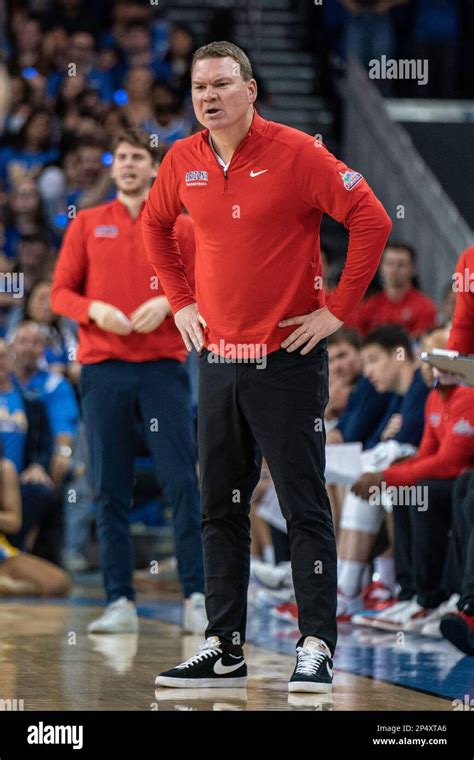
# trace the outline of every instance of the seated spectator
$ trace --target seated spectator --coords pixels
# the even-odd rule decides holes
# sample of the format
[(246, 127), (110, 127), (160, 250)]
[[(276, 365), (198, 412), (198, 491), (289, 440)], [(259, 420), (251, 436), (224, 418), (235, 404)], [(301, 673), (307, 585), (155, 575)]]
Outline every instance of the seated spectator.
[(161, 145), (171, 146), (175, 140), (185, 138), (191, 133), (192, 123), (184, 114), (177, 95), (173, 88), (164, 82), (158, 82), (154, 85), (152, 94), (153, 110), (153, 114), (151, 118), (143, 123), (143, 127), (151, 134), (156, 135)]
[[(428, 390), (417, 364), (408, 334), (395, 324), (379, 327), (365, 339), (363, 351), (364, 373), (378, 392), (391, 393), (391, 400), (370, 439), (373, 456), (367, 458), (367, 462), (373, 470), (373, 461), (390, 462), (403, 451), (414, 451), (421, 439), (424, 421), (424, 408)], [(377, 600), (388, 600), (394, 595), (395, 581), (390, 540), (388, 548), (375, 561), (376, 583), (369, 585), (364, 598), (361, 592), (368, 579), (369, 562), (375, 541), (386, 519), (383, 508), (378, 504), (367, 503), (367, 497), (357, 492), (358, 484), (370, 475), (364, 475), (353, 487), (353, 493), (348, 493), (343, 504), (338, 547), (339, 559), (339, 598), (338, 615), (340, 619), (349, 619), (357, 610), (370, 606)]]
[(122, 110), (129, 123), (141, 128), (146, 128), (145, 125), (153, 119), (153, 108), (152, 97), (153, 75), (149, 68), (141, 66), (130, 68), (124, 80), (124, 85), (128, 99)]
[(463, 652), (474, 657), (474, 469), (470, 469), (458, 477), (455, 483), (453, 491), (453, 505), (452, 530), (448, 555), (446, 588), (459, 594), (459, 598), (456, 609), (441, 618), (440, 625), (440, 632), (442, 636)]
[(12, 271), (21, 286), (16, 295), (5, 293), (1, 298), (2, 305), (6, 304), (8, 298), (11, 306), (6, 323), (6, 333), (11, 332), (11, 326), (18, 323), (19, 317), (23, 312), (25, 300), (33, 287), (38, 281), (49, 278), (54, 266), (54, 257), (47, 240), (43, 234), (23, 235), (18, 246), (18, 257)]
[(338, 443), (361, 442), (364, 447), (386, 414), (387, 408), (392, 399), (392, 393), (379, 393), (363, 373), (363, 361), (361, 353), (362, 340), (356, 332), (349, 328), (342, 328), (328, 337), (329, 371), (329, 398), (328, 409), (330, 414), (338, 417), (336, 426), (328, 432), (326, 440), (328, 444)]
[(16, 547), (23, 550), (28, 545), (34, 553), (41, 553), (41, 544), (46, 536), (49, 543), (49, 549), (43, 557), (59, 564), (60, 546), (55, 545), (61, 534), (57, 528), (60, 505), (57, 492), (49, 474), (53, 444), (46, 408), (42, 402), (21, 389), (15, 382), (12, 373), (12, 365), (11, 354), (4, 340), (0, 340), (0, 438), (3, 454), (15, 467), (19, 477), (23, 516), (21, 528), (8, 536), (8, 540)]
[(151, 45), (153, 51), (159, 61), (165, 56), (169, 41), (168, 21), (156, 16), (157, 7), (153, 8), (152, 4), (145, 4), (140, 0), (116, 0), (113, 5), (112, 12), (112, 24), (111, 29), (106, 31), (101, 38), (102, 47), (109, 47), (116, 48), (120, 46), (120, 41), (126, 36), (129, 26), (135, 22), (145, 23), (151, 30)]
[[(33, 94), (31, 86), (28, 80), (18, 75), (11, 77), (9, 81), (10, 99), (8, 105), (8, 110), (4, 126), (7, 137), (13, 137), (17, 136), (31, 113), (32, 109), (32, 96)], [(0, 128), (3, 126), (0, 121)]]
[(163, 61), (154, 51), (152, 45), (152, 32), (149, 24), (145, 21), (138, 20), (130, 22), (118, 40), (119, 51), (122, 55), (122, 62), (118, 64), (116, 75), (119, 82), (123, 83), (129, 70), (136, 67), (144, 67), (150, 70), (154, 77), (166, 81), (170, 81), (171, 71), (169, 64)]
[(190, 28), (183, 24), (175, 24), (172, 29), (169, 40), (169, 47), (164, 59), (169, 66), (171, 74), (169, 82), (182, 96), (191, 89), (191, 67), (193, 55), (196, 46), (194, 36)]
[(39, 21), (29, 16), (25, 10), (18, 8), (19, 13), (23, 12), (23, 17), (19, 16), (13, 16), (11, 26), (13, 32), (15, 52), (15, 64), (18, 70), (28, 67), (36, 67), (40, 63), (41, 47), (41, 27)]
[[(474, 389), (452, 384), (452, 376), (433, 369), (437, 385), (430, 391), (425, 408), (425, 422), (421, 444), (416, 454), (405, 461), (396, 463), (380, 471), (364, 474), (352, 488), (355, 494), (366, 500), (383, 487), (394, 487), (397, 495), (410, 492), (409, 504), (393, 504), (394, 532), (394, 548), (397, 579), (401, 589), (398, 597), (399, 603), (382, 614), (380, 624), (388, 628), (391, 624), (398, 630), (430, 634), (439, 628), (440, 617), (448, 610), (445, 603), (450, 593), (443, 586), (443, 574), (448, 546), (448, 537), (451, 526), (451, 509), (453, 489), (457, 477), (465, 470), (474, 465)], [(451, 597), (448, 607), (456, 606)], [(417, 489), (406, 489), (414, 485)]]
[[(74, 76), (82, 75), (88, 87), (97, 91), (104, 102), (111, 102), (113, 95), (113, 79), (108, 71), (99, 71), (96, 66), (96, 54), (94, 37), (89, 32), (78, 31), (72, 34), (68, 42), (68, 67), (70, 61), (75, 63)], [(48, 78), (48, 84), (47, 93), (50, 98), (56, 98), (59, 92), (62, 83), (66, 76), (71, 76), (66, 66), (66, 70), (53, 72)]]
[(0, 458), (0, 596), (9, 595), (18, 596), (22, 595), (31, 596), (65, 596), (69, 593), (70, 583), (69, 576), (61, 569), (48, 561), (19, 550), (10, 544), (5, 534), (15, 534), (20, 530), (22, 521), (21, 495), (16, 467), (8, 458)]
[(59, 157), (59, 151), (54, 145), (52, 137), (52, 116), (45, 108), (38, 108), (31, 113), (26, 120), (18, 135), (17, 145), (4, 148), (0, 153), (0, 179), (7, 190), (13, 189), (24, 179), (28, 177), (35, 179), (46, 164), (57, 161)]
[(363, 342), (363, 352), (364, 374), (379, 393), (393, 393), (392, 397), (381, 420), (366, 443), (367, 449), (378, 443), (389, 439), (418, 446), (421, 439), (424, 418), (423, 413), (428, 391), (420, 369), (417, 364), (411, 342), (406, 331), (397, 325), (383, 325), (368, 335)]
[(11, 343), (14, 360), (14, 378), (21, 388), (40, 399), (45, 404), (52, 433), (55, 448), (51, 469), (52, 478), (57, 485), (61, 485), (71, 466), (71, 456), (78, 425), (78, 406), (74, 392), (68, 380), (60, 375), (41, 368), (41, 362), (45, 348), (45, 342), (40, 326), (33, 321), (25, 321), (18, 326), (13, 334)]
[(67, 196), (67, 206), (69, 210), (72, 206), (78, 209), (82, 208), (83, 197), (95, 189), (97, 184), (100, 183), (104, 174), (109, 175), (109, 171), (104, 166), (102, 162), (103, 146), (96, 141), (87, 139), (80, 142), (75, 152), (77, 164), (77, 183), (76, 187), (70, 189)]
[(435, 326), (437, 317), (437, 308), (433, 301), (423, 294), (414, 284), (416, 272), (416, 261), (414, 249), (404, 243), (393, 242), (388, 244), (384, 252), (380, 266), (383, 288), (381, 292), (362, 301), (346, 322), (346, 326), (356, 327), (364, 337), (377, 327), (384, 324), (399, 324), (415, 339)]
[(15, 188), (9, 197), (9, 206), (7, 213), (5, 235), (5, 254), (14, 259), (17, 255), (17, 247), (22, 237), (40, 234), (44, 235), (44, 229), (46, 225), (45, 215), (39, 188), (36, 181), (31, 178), (24, 178)]
[(50, 281), (39, 281), (33, 287), (25, 300), (24, 308), (18, 315), (18, 322), (10, 327), (10, 332), (7, 336), (7, 341), (11, 338), (18, 324), (25, 319), (30, 320), (39, 325), (45, 345), (43, 356), (45, 366), (49, 371), (67, 376), (73, 384), (77, 383), (80, 370), (80, 365), (75, 361), (77, 345), (77, 338), (70, 322), (53, 314), (50, 303), (51, 285)]

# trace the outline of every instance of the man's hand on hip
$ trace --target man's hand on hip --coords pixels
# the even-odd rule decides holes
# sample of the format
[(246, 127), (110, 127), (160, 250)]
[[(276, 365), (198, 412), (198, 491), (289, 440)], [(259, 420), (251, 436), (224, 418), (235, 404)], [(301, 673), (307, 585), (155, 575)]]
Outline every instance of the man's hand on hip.
[(100, 301), (93, 301), (89, 307), (89, 318), (97, 324), (102, 330), (110, 332), (120, 335), (129, 335), (133, 329), (132, 324), (121, 310), (111, 304)]
[(340, 328), (344, 323), (336, 317), (324, 305), (324, 307), (306, 315), (298, 316), (286, 319), (279, 322), (279, 327), (284, 327), (292, 325), (299, 325), (281, 344), (281, 347), (287, 349), (290, 353), (304, 345), (303, 351), (299, 352), (303, 355), (309, 353), (317, 344), (320, 341)]
[(149, 333), (159, 327), (166, 317), (171, 314), (169, 303), (165, 296), (157, 296), (146, 301), (139, 306), (130, 316), (130, 318), (134, 331), (140, 333)]
[(186, 347), (191, 353), (193, 345), (199, 353), (203, 349), (204, 341), (201, 325), (207, 327), (205, 320), (199, 313), (197, 304), (193, 303), (188, 305), (175, 313), (175, 322), (180, 332)]

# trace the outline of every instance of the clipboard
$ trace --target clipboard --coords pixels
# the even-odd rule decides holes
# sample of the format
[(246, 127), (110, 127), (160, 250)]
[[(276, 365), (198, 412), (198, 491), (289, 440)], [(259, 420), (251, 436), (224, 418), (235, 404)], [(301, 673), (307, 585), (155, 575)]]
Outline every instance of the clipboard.
[(463, 378), (467, 385), (474, 387), (474, 356), (468, 356), (460, 354), (456, 351), (440, 349), (433, 349), (433, 352), (422, 352), (421, 359), (429, 363), (433, 366), (440, 370), (458, 375)]

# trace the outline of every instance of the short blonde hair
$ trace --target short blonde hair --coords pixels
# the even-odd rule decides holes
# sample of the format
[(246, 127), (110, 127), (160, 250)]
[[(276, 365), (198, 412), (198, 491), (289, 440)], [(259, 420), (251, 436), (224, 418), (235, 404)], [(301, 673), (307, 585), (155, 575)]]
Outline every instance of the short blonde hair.
[(230, 57), (239, 65), (239, 72), (243, 80), (247, 82), (253, 78), (252, 66), (248, 57), (242, 49), (233, 43), (226, 41), (219, 41), (210, 43), (199, 48), (194, 53), (191, 70), (193, 70), (196, 61), (211, 58), (221, 58)]

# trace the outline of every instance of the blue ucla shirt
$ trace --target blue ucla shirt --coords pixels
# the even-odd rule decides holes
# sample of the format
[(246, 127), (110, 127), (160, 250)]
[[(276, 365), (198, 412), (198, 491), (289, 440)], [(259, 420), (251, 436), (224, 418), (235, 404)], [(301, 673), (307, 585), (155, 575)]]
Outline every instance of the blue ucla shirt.
[(45, 405), (53, 437), (65, 433), (75, 436), (78, 422), (78, 406), (71, 382), (59, 374), (39, 369), (26, 383), (21, 383), (22, 387), (35, 397), (40, 399)]
[(2, 443), (3, 453), (4, 457), (12, 461), (19, 473), (23, 470), (25, 465), (26, 443), (28, 424), (23, 401), (21, 394), (14, 386), (10, 391), (4, 392), (0, 392), (0, 438)]

